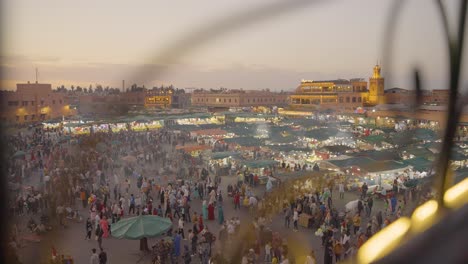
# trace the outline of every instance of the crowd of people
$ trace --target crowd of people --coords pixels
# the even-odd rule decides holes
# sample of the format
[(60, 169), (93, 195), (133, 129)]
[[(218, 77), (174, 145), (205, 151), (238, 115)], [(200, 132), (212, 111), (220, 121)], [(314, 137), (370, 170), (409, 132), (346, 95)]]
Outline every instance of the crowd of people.
[[(317, 229), (315, 234), (321, 237), (325, 263), (333, 263), (354, 255), (357, 249), (376, 232), (403, 214), (407, 202), (406, 195), (394, 195), (385, 200), (388, 208), (372, 211), (375, 197), (368, 195), (366, 186), (362, 186), (362, 195), (357, 203), (356, 210), (348, 211), (333, 205), (333, 191), (338, 190), (339, 199), (344, 199), (344, 185), (323, 180), (323, 175), (315, 178), (312, 190), (295, 186), (300, 180), (293, 181), (267, 192), (259, 192), (258, 175), (245, 171), (237, 171), (237, 180), (222, 187), (222, 178), (206, 169), (203, 159), (176, 150), (176, 146), (198, 141), (188, 133), (166, 130), (136, 132), (130, 131), (99, 133), (69, 137), (57, 129), (43, 129), (39, 127), (10, 136), (7, 140), (10, 158), (8, 163), (11, 213), (20, 219), (27, 219), (26, 229), (22, 229), (20, 223), (14, 225), (10, 237), (12, 248), (19, 249), (24, 243), (24, 232), (42, 235), (54, 229), (63, 229), (73, 221), (83, 224), (84, 240), (96, 240), (100, 254), (94, 249), (90, 258), (91, 263), (107, 263), (105, 241), (111, 237), (111, 226), (124, 218), (139, 215), (155, 215), (169, 219), (174, 223), (165, 238), (160, 239), (150, 248), (143, 246), (142, 250), (151, 252), (153, 263), (166, 263), (172, 261), (211, 263), (223, 263), (229, 258), (240, 256), (239, 263), (289, 263), (294, 261), (286, 240), (280, 232), (273, 231), (273, 219), (278, 215), (284, 216), (284, 228), (300, 231), (300, 227)], [(316, 263), (316, 252), (310, 249), (305, 252), (307, 263)], [(319, 171), (318, 165), (309, 168), (295, 166), (294, 171), (305, 170)], [(235, 213), (229, 219), (225, 214), (225, 208)], [(292, 170), (283, 162), (279, 169)], [(216, 229), (207, 227), (208, 222), (216, 223)], [(248, 221), (241, 220), (241, 216), (250, 217)], [(301, 219), (308, 215), (305, 225)], [(268, 173), (273, 176), (273, 169)]]

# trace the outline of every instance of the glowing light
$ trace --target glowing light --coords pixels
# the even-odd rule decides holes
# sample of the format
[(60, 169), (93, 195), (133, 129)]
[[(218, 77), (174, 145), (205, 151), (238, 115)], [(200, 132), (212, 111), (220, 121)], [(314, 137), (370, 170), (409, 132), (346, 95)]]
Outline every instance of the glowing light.
[(457, 184), (446, 191), (444, 195), (444, 201), (448, 207), (456, 209), (468, 202), (468, 178), (467, 178)]
[(410, 219), (406, 217), (402, 217), (397, 220), (373, 236), (362, 246), (358, 252), (357, 257), (359, 263), (371, 263), (377, 260), (385, 255), (391, 251), (398, 246), (406, 232), (409, 230), (411, 223)]
[(439, 207), (438, 208), (438, 203), (434, 200), (430, 200), (417, 208), (414, 212), (412, 216), (411, 215), (412, 224), (411, 229), (417, 232), (421, 232), (432, 225), (435, 220), (436, 213)]

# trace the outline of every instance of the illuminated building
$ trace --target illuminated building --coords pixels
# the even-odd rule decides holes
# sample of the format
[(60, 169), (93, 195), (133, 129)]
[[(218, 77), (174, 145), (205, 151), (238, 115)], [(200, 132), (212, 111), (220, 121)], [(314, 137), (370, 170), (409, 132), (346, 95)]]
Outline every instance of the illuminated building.
[(343, 79), (322, 81), (303, 80), (293, 95), (290, 96), (290, 104), (291, 108), (327, 109), (353, 110), (362, 106), (370, 106), (384, 103), (384, 79), (380, 74), (381, 69), (379, 65), (375, 65), (373, 76), (369, 78), (369, 91), (367, 88), (367, 82), (362, 79), (355, 79), (347, 80)]
[(206, 91), (200, 90), (192, 92), (192, 106), (221, 108), (238, 107), (249, 107), (272, 106), (280, 106), (287, 105), (288, 99), (288, 94), (284, 93), (278, 93), (267, 91), (255, 91), (233, 90), (216, 90)]
[(369, 90), (368, 103), (371, 105), (385, 104), (384, 89), (384, 79), (381, 75), (381, 67), (378, 65), (376, 65), (373, 70), (373, 75), (369, 79)]
[(32, 83), (28, 83), (22, 84), (17, 84), (17, 91), (1, 91), (0, 97), (1, 105), (0, 117), (3, 122), (13, 124), (17, 124), (35, 122), (71, 116), (76, 114), (76, 111), (70, 107), (67, 95), (61, 92), (54, 92), (51, 87), (51, 84)]

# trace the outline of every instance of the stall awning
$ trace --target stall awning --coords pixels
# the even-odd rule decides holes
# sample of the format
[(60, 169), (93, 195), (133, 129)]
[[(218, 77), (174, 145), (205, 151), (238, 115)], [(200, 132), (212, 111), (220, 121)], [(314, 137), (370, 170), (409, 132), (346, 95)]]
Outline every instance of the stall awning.
[(387, 139), (382, 135), (373, 135), (369, 136), (359, 138), (361, 139), (361, 140), (371, 144), (381, 144), (383, 142), (387, 142), (387, 144), (389, 140)]
[(338, 129), (331, 129), (325, 128), (322, 128), (318, 129), (314, 129), (310, 131), (307, 131), (305, 134), (306, 137), (311, 138), (318, 140), (325, 140), (329, 138), (334, 134), (336, 134), (338, 133)]
[(365, 164), (360, 168), (368, 172), (374, 173), (379, 172), (390, 171), (403, 169), (409, 167), (406, 164), (394, 161), (376, 161), (374, 162), (366, 164)]
[(223, 159), (229, 157), (236, 157), (240, 155), (240, 153), (236, 152), (214, 152), (216, 153), (212, 153), (211, 158), (215, 160), (219, 159)]
[(263, 144), (263, 140), (257, 138), (251, 137), (240, 137), (236, 138), (228, 138), (223, 140), (227, 143), (234, 143), (243, 146), (259, 146)]
[(329, 160), (328, 162), (340, 168), (345, 168), (353, 166), (362, 167), (366, 164), (373, 163), (377, 161), (367, 157), (354, 157), (352, 158), (341, 160)]
[(416, 157), (416, 158), (404, 160), (403, 162), (404, 164), (412, 166), (415, 170), (420, 171), (428, 171), (432, 168), (433, 164), (433, 162), (426, 159), (422, 157)]
[(192, 131), (191, 134), (199, 136), (212, 136), (223, 135), (227, 134), (227, 131), (220, 129), (202, 129), (204, 130), (200, 130)]
[(399, 159), (399, 155), (394, 150), (386, 151), (380, 151), (371, 150), (367, 151), (364, 151), (351, 154), (348, 154), (355, 157), (367, 157), (372, 159), (375, 160), (383, 161), (388, 160), (397, 160)]
[(263, 168), (275, 165), (276, 163), (277, 165), (277, 161), (273, 160), (256, 160), (252, 161), (248, 161), (243, 163), (247, 168)]
[(178, 150), (182, 150), (186, 152), (202, 151), (205, 150), (211, 149), (211, 147), (207, 145), (189, 145), (181, 146), (183, 145), (180, 145), (176, 146), (177, 151)]

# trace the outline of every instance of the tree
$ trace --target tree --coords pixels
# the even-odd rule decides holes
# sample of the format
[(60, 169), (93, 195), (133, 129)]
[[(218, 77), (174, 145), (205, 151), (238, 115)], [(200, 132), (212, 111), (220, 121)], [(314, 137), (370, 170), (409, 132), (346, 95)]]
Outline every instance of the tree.
[(88, 93), (88, 89), (86, 88), (84, 88), (84, 93)]
[(77, 92), (83, 92), (83, 88), (81, 86), (77, 86), (77, 89), (76, 87)]
[(74, 85), (71, 85), (71, 91), (73, 92), (75, 89)]
[(102, 85), (98, 84), (97, 83), (95, 91), (98, 92), (103, 92), (103, 88)]

